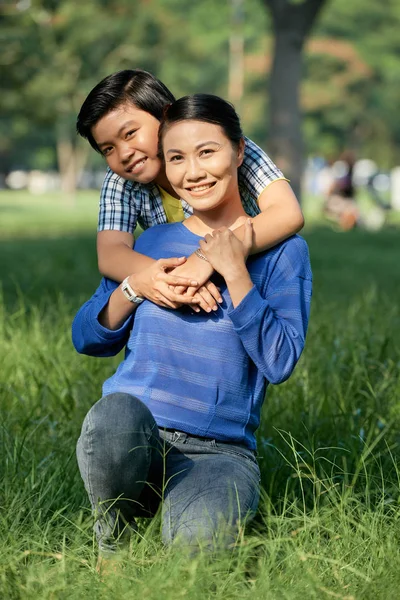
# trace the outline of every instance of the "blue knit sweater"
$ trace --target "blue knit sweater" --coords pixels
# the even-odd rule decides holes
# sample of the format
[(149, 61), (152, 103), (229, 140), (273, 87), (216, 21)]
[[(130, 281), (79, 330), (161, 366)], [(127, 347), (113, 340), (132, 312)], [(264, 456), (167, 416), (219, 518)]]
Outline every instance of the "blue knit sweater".
[[(268, 383), (281, 383), (290, 376), (303, 350), (309, 315), (312, 281), (307, 245), (301, 237), (294, 236), (271, 250), (249, 257), (247, 265), (254, 286), (236, 308), (232, 306), (225, 282), (220, 276), (214, 275), (214, 281), (221, 289), (223, 304), (215, 314), (195, 313), (187, 307), (176, 310), (165, 309), (145, 300), (118, 330), (112, 332), (99, 324), (98, 316), (118, 284), (104, 278), (93, 297), (83, 305), (75, 317), (72, 328), (73, 343), (78, 352), (94, 356), (113, 356), (126, 346), (125, 357), (114, 374), (103, 385), (103, 396), (119, 391), (135, 395), (148, 406), (160, 427), (172, 428), (196, 435), (234, 443), (244, 443), (253, 450), (256, 446), (254, 433), (259, 424), (261, 409)], [(198, 247), (199, 236), (192, 233), (181, 223), (155, 226), (145, 231), (136, 242), (135, 250), (156, 259), (163, 257), (188, 256)]]

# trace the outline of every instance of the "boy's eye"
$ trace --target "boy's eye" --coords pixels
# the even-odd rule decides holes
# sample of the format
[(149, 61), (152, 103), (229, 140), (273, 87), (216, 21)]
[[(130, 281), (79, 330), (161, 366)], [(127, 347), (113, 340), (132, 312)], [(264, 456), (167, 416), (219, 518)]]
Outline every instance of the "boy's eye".
[(126, 137), (130, 137), (136, 133), (137, 129), (132, 129), (134, 130), (131, 130), (126, 133)]
[(106, 156), (111, 152), (112, 148), (111, 146), (109, 147), (107, 147), (102, 150), (102, 153), (105, 157)]

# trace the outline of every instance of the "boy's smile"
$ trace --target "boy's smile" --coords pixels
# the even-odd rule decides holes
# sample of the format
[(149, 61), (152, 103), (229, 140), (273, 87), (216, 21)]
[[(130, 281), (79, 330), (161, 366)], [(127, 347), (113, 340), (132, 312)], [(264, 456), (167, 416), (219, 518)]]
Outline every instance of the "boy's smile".
[(155, 180), (159, 174), (162, 164), (157, 155), (159, 121), (148, 112), (141, 110), (131, 103), (126, 103), (107, 113), (92, 129), (92, 134), (109, 167), (118, 175), (126, 179), (140, 183), (149, 183)]

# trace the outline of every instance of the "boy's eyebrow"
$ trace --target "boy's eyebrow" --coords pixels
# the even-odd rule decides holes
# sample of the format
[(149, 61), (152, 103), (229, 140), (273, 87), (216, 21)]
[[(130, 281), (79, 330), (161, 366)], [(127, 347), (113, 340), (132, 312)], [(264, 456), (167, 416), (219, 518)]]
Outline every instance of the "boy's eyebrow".
[[(196, 151), (197, 150), (207, 145), (212, 144), (219, 146), (221, 146), (221, 144), (215, 141), (211, 140), (203, 142), (201, 142), (195, 146)], [(177, 149), (169, 149), (167, 152), (167, 154), (175, 152), (174, 153), (182, 152), (181, 150)]]
[[(119, 137), (124, 129), (131, 126), (132, 125), (137, 125), (137, 122), (134, 120), (128, 120), (130, 121), (126, 121), (118, 130), (115, 135), (117, 136), (115, 137)], [(98, 147), (99, 147), (106, 145), (111, 143), (107, 141), (103, 141), (99, 143), (97, 143)]]

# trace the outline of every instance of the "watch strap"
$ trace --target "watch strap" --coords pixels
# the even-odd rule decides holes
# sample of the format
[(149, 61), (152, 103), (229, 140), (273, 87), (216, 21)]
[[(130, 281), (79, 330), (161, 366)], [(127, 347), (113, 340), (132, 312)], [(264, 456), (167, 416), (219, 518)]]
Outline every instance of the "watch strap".
[(141, 297), (136, 294), (131, 286), (130, 287), (129, 280), (129, 276), (123, 280), (123, 281), (121, 285), (121, 289), (126, 298), (131, 302), (135, 304), (139, 304), (143, 302), (144, 298)]

